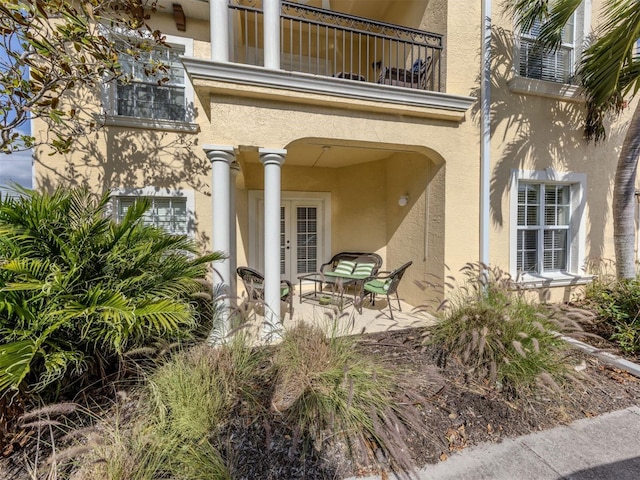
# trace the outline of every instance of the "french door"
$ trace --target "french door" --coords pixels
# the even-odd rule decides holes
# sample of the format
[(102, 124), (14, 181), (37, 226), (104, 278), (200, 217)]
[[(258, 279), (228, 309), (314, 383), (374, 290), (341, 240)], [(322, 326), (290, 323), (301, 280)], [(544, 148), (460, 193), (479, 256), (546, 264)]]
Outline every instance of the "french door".
[[(295, 282), (300, 275), (318, 271), (326, 256), (328, 249), (327, 214), (328, 202), (323, 198), (286, 198), (283, 192), (280, 211), (280, 268), (281, 278)], [(257, 198), (255, 213), (257, 217), (258, 229), (254, 245), (259, 268), (264, 269), (264, 198)]]
[(295, 280), (299, 275), (317, 271), (321, 262), (319, 256), (319, 216), (322, 205), (317, 201), (306, 202), (290, 201), (285, 201), (281, 206), (280, 231), (280, 248), (281, 252), (280, 259), (281, 277), (290, 280)]

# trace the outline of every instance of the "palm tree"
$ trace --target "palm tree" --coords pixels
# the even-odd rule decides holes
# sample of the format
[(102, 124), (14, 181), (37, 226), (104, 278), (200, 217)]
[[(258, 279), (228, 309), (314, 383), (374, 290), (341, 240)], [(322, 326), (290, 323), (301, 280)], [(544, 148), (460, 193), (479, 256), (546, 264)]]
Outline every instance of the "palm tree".
[(199, 323), (195, 299), (207, 286), (200, 280), (207, 275), (209, 262), (222, 258), (219, 252), (197, 257), (194, 242), (188, 237), (167, 234), (160, 229), (144, 225), (141, 218), (151, 204), (143, 198), (130, 207), (122, 221), (117, 223), (108, 214), (110, 203), (109, 193), (96, 197), (83, 188), (71, 189), (59, 188), (53, 193), (24, 191), (22, 198), (0, 198), (0, 397), (7, 389), (48, 390), (58, 391), (70, 381), (83, 376), (94, 377), (114, 368), (128, 349), (148, 346), (158, 340), (171, 341), (188, 336)]
[[(602, 7), (603, 22), (597, 29), (595, 39), (583, 53), (578, 66), (577, 73), (585, 90), (587, 102), (587, 113), (584, 129), (587, 139), (597, 141), (603, 140), (606, 134), (603, 124), (607, 114), (621, 112), (640, 87), (640, 57), (635, 45), (640, 36), (640, 2), (636, 0), (606, 0)], [(614, 241), (617, 276), (621, 278), (635, 278), (635, 188), (637, 167), (640, 154), (640, 106), (636, 106), (623, 143), (616, 170), (613, 200)], [(563, 29), (583, 0), (506, 0), (507, 7), (516, 19), (516, 27), (522, 31), (528, 31), (538, 20), (543, 23), (537, 40), (543, 48), (554, 50), (560, 45)]]

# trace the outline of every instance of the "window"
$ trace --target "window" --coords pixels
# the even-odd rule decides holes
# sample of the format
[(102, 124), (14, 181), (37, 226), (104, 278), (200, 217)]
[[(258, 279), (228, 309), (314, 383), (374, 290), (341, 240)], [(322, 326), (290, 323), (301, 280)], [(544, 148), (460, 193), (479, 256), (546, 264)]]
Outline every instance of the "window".
[(117, 189), (112, 192), (113, 200), (113, 215), (119, 222), (123, 219), (127, 211), (138, 198), (147, 197), (151, 200), (151, 207), (145, 212), (142, 223), (164, 229), (167, 233), (183, 235), (192, 234), (194, 229), (194, 196), (192, 191), (177, 191), (149, 187), (138, 189)]
[[(121, 52), (119, 59), (124, 72), (128, 77), (127, 81), (109, 83), (103, 92), (108, 125), (124, 126), (136, 128), (171, 130), (195, 133), (198, 126), (193, 123), (194, 113), (194, 92), (179, 56), (193, 56), (193, 39), (166, 35), (166, 41), (170, 48), (158, 47), (150, 52), (142, 52), (140, 58), (136, 59)], [(168, 68), (149, 76), (149, 65), (160, 62)], [(169, 79), (159, 84), (158, 81), (165, 78)]]
[(576, 60), (580, 55), (588, 30), (586, 21), (587, 17), (589, 0), (585, 0), (576, 11), (565, 27), (562, 33), (562, 43), (556, 51), (546, 51), (535, 44), (537, 38), (540, 32), (541, 22), (536, 22), (529, 31), (520, 33), (518, 54), (519, 58), (519, 65), (518, 72), (520, 76), (535, 79), (563, 83), (576, 83), (574, 79)]
[[(186, 199), (177, 197), (176, 198), (154, 197), (151, 200), (151, 207), (145, 213), (143, 217), (143, 223), (146, 225), (151, 225), (162, 229), (169, 233), (182, 235), (187, 233), (187, 218)], [(117, 213), (117, 220), (120, 221), (124, 218), (128, 209), (135, 203), (137, 197), (118, 197), (117, 202), (118, 206)]]
[[(119, 82), (116, 86), (116, 111), (117, 115), (165, 120), (182, 121), (186, 120), (185, 73), (179, 57), (185, 53), (184, 46), (175, 45), (170, 48), (158, 47), (149, 52), (143, 52), (138, 59), (126, 54), (119, 54), (123, 72), (128, 78), (128, 82)], [(147, 75), (150, 65), (161, 64), (166, 66), (167, 70), (161, 70), (152, 75)], [(162, 78), (168, 80), (161, 82)]]
[(514, 171), (512, 175), (512, 251), (511, 256), (512, 274), (525, 281), (532, 278), (558, 278), (568, 275), (581, 275), (584, 261), (584, 230), (582, 217), (585, 206), (584, 193), (586, 186), (586, 176), (582, 174), (559, 174), (552, 170), (534, 172)]
[(517, 272), (534, 272), (538, 273), (563, 271), (567, 270), (567, 259), (570, 217), (570, 186), (564, 185), (522, 183), (518, 184), (517, 240)]
[(563, 83), (570, 83), (573, 75), (574, 55), (574, 36), (575, 14), (574, 17), (566, 26), (562, 36), (562, 45), (554, 52), (545, 51), (535, 44), (536, 39), (539, 33), (541, 24), (537, 21), (529, 32), (522, 34), (520, 38), (520, 65), (519, 74), (525, 77)]

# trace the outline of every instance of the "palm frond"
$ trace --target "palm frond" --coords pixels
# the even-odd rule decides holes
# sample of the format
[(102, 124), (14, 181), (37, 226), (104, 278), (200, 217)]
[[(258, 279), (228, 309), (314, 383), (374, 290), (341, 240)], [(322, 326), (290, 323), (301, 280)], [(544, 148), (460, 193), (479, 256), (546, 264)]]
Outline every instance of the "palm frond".
[(0, 345), (0, 392), (3, 392), (10, 388), (18, 388), (30, 370), (31, 364), (38, 351), (36, 343), (32, 340), (28, 339), (4, 344)]
[(640, 2), (627, 0), (608, 0), (603, 9), (606, 13), (605, 19), (598, 31), (598, 38), (584, 51), (578, 72), (586, 92), (588, 112), (585, 131), (587, 137), (597, 141), (605, 137), (603, 122), (607, 112), (619, 113), (626, 105), (625, 96), (630, 93), (635, 94), (640, 87), (640, 61), (635, 52), (635, 45), (640, 36)]
[(522, 32), (529, 32), (536, 22), (541, 21), (545, 21), (549, 16), (551, 9), (549, 0), (506, 0), (504, 3), (505, 11), (513, 17), (516, 29)]

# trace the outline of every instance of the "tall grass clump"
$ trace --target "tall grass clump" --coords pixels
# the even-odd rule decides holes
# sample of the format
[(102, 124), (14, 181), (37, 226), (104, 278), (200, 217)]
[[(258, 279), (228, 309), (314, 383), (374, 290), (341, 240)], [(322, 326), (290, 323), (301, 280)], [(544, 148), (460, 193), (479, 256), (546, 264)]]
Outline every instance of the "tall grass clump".
[(428, 331), (427, 341), (442, 348), (445, 355), (451, 355), (466, 367), (473, 378), (500, 385), (516, 394), (540, 381), (557, 388), (556, 380), (565, 368), (561, 360), (565, 351), (565, 343), (552, 332), (563, 329), (562, 323), (558, 320), (543, 306), (528, 300), (509, 275), (498, 268), (490, 268), (480, 264), (468, 264), (462, 270), (465, 280), (454, 294), (450, 304), (441, 315), (440, 321)]
[(276, 380), (271, 403), (272, 410), (284, 414), (288, 423), (308, 433), (321, 443), (329, 436), (348, 446), (348, 452), (356, 462), (367, 464), (376, 463), (376, 448), (380, 448), (396, 472), (410, 472), (413, 468), (405, 440), (409, 435), (409, 430), (422, 432), (423, 428), (416, 406), (420, 401), (414, 398), (405, 402), (399, 401), (397, 393), (398, 375), (359, 353), (355, 347), (354, 340), (348, 337), (330, 337), (320, 328), (303, 322), (286, 332), (273, 357), (273, 367)]
[(137, 418), (124, 427), (116, 421), (106, 422), (104, 440), (94, 451), (92, 460), (84, 464), (82, 476), (90, 480), (106, 480), (174, 478), (184, 480), (223, 480), (232, 478), (227, 463), (219, 451), (221, 427), (228, 423), (237, 404), (250, 398), (254, 389), (251, 383), (260, 375), (262, 354), (248, 347), (243, 337), (239, 335), (229, 343), (215, 348), (203, 344), (177, 353), (171, 359), (151, 373), (141, 393), (141, 399), (133, 414)]
[(198, 256), (194, 242), (186, 236), (176, 236), (143, 224), (143, 215), (150, 206), (148, 199), (142, 199), (129, 208), (121, 222), (116, 222), (110, 214), (112, 200), (107, 192), (100, 196), (92, 195), (86, 188), (59, 188), (51, 193), (24, 190), (19, 198), (0, 197), (0, 395), (11, 389), (25, 392), (38, 391), (54, 395), (73, 382), (76, 391), (81, 380), (85, 383), (100, 381), (119, 364), (127, 350), (148, 346), (157, 341), (172, 341), (187, 338), (199, 322), (195, 298), (207, 290), (201, 281), (207, 274), (209, 263), (221, 257), (218, 253)]
[(607, 337), (618, 345), (623, 352), (630, 354), (640, 353), (640, 279), (618, 279), (611, 275), (604, 275), (595, 278), (593, 282), (585, 288), (585, 299), (588, 306), (595, 310), (599, 317), (600, 328)]

